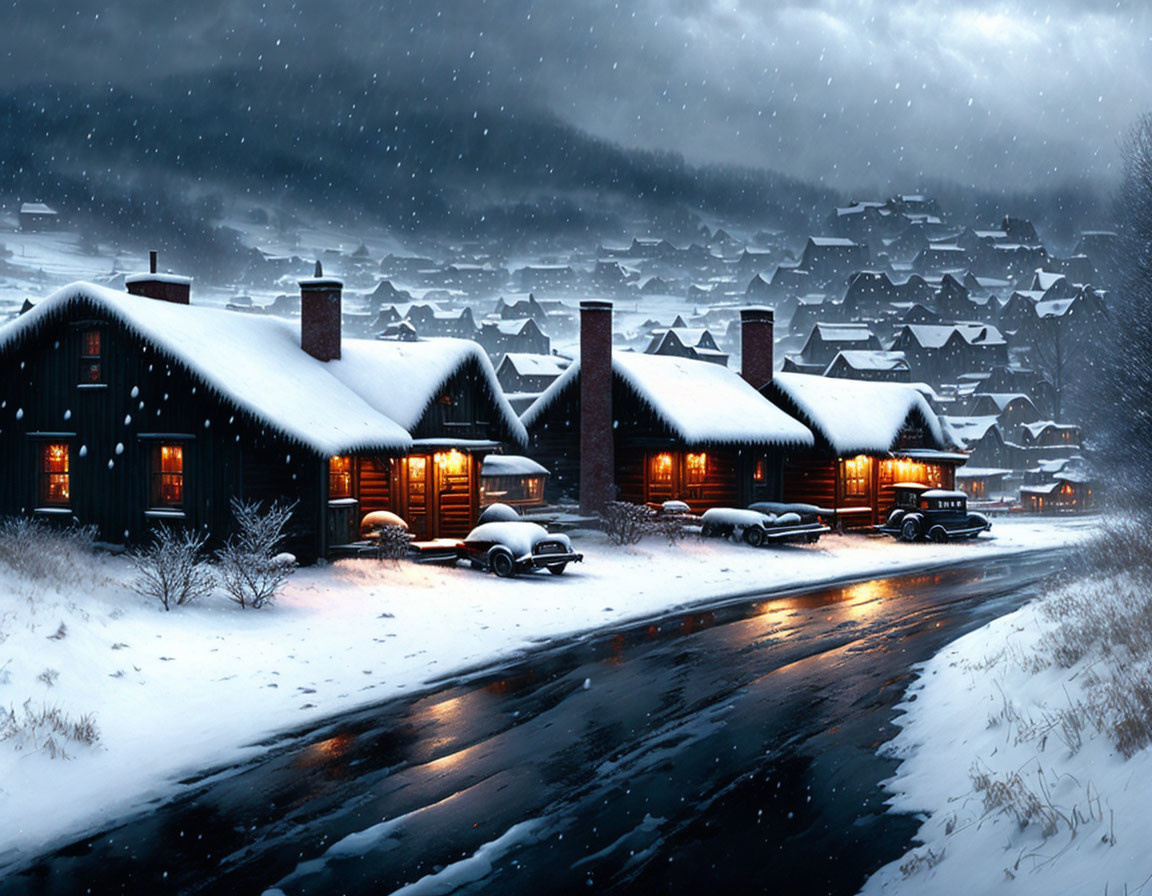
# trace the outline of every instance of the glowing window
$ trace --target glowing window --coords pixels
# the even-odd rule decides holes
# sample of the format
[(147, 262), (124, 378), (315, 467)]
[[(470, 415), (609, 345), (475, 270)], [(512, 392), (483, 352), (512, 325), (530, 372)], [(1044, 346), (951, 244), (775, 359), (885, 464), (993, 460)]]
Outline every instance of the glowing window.
[(846, 498), (858, 498), (867, 497), (869, 490), (869, 483), (871, 468), (870, 458), (860, 455), (843, 461), (843, 471), (844, 493)]
[(707, 455), (703, 453), (696, 454), (690, 453), (686, 455), (686, 484), (690, 486), (703, 484), (707, 476)]
[(178, 508), (183, 506), (184, 486), (184, 461), (183, 446), (178, 444), (160, 444), (153, 448), (152, 457), (150, 498), (152, 507), (165, 507)]
[(348, 455), (329, 458), (329, 498), (332, 499), (352, 497), (352, 458)]
[(757, 482), (763, 482), (766, 477), (765, 463), (763, 459), (757, 459), (754, 466), (753, 479)]
[(652, 457), (651, 464), (651, 479), (654, 482), (665, 483), (671, 483), (673, 471), (673, 461), (671, 453), (660, 453)]
[(69, 446), (65, 443), (47, 443), (40, 446), (40, 463), (39, 504), (51, 506), (68, 506), (70, 499), (70, 457)]

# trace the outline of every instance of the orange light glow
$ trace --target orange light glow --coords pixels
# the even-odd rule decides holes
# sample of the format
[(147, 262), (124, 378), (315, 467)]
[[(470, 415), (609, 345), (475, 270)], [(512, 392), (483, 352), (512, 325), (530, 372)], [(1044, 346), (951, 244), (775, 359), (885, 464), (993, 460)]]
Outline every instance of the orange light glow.
[(183, 471), (184, 454), (182, 445), (160, 445), (157, 454), (153, 454), (153, 485), (152, 502), (153, 506), (178, 507), (183, 504), (183, 486), (184, 482)]
[(702, 453), (696, 454), (690, 453), (686, 455), (686, 472), (687, 484), (692, 485), (698, 485), (705, 481), (707, 474), (707, 453)]
[(439, 452), (435, 454), (434, 459), (437, 466), (443, 475), (452, 476), (459, 476), (464, 474), (467, 469), (468, 456), (455, 449), (445, 452)]
[(65, 443), (47, 443), (41, 448), (41, 472), (40, 499), (42, 503), (53, 505), (68, 504), (70, 497), (70, 477), (69, 446)]
[(345, 498), (352, 497), (352, 458), (348, 456), (337, 456), (329, 459), (329, 498)]
[(673, 459), (671, 454), (666, 452), (655, 455), (652, 462), (652, 475), (654, 479), (661, 480), (671, 480), (673, 465)]

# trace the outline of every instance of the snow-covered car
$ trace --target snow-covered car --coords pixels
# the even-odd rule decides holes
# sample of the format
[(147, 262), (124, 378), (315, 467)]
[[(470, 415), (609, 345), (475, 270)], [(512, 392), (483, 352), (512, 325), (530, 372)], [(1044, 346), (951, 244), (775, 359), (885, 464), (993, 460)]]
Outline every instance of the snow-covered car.
[(569, 563), (583, 561), (583, 555), (574, 551), (567, 535), (550, 533), (540, 525), (525, 521), (484, 522), (472, 530), (458, 546), (458, 557), (471, 563), (474, 568), (490, 570), (500, 577), (510, 577), (522, 572), (544, 568), (554, 575), (561, 575)]
[(765, 513), (758, 510), (734, 508), (711, 508), (704, 513), (701, 519), (701, 536), (706, 537), (723, 537), (740, 539), (755, 547), (771, 543), (798, 542), (815, 543), (821, 535), (829, 531), (829, 527), (818, 522), (804, 522), (801, 513), (789, 510), (782, 513)]
[(894, 486), (894, 503), (888, 514), (884, 524), (876, 526), (876, 530), (906, 542), (929, 541), (940, 543), (957, 538), (973, 538), (992, 527), (985, 515), (967, 511), (967, 496), (964, 492), (931, 488), (918, 483), (899, 483)]

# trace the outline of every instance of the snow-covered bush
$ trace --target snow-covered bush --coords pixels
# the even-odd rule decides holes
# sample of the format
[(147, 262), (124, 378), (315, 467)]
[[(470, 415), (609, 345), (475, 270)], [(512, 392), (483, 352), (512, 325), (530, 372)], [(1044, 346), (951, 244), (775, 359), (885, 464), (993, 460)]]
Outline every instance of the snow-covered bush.
[(613, 543), (619, 545), (629, 545), (636, 544), (647, 534), (653, 531), (652, 525), (655, 517), (654, 511), (650, 507), (619, 501), (611, 501), (606, 503), (600, 517), (603, 529)]
[(59, 584), (76, 581), (78, 569), (84, 568), (85, 561), (92, 551), (96, 536), (96, 528), (73, 526), (66, 528), (55, 527), (40, 519), (28, 517), (11, 517), (0, 520), (0, 563), (25, 579), (44, 582), (54, 581)]
[(413, 535), (406, 527), (392, 524), (378, 526), (374, 531), (376, 535), (375, 552), (377, 559), (383, 562), (390, 562), (394, 565), (408, 556)]
[(154, 531), (151, 545), (133, 554), (133, 564), (138, 574), (130, 586), (140, 595), (158, 600), (167, 612), (173, 607), (188, 604), (212, 592), (216, 582), (215, 575), (202, 554), (207, 535), (187, 530), (178, 531), (165, 526)]
[(38, 708), (33, 708), (31, 700), (26, 700), (19, 712), (10, 707), (7, 712), (0, 711), (0, 741), (11, 741), (17, 749), (29, 748), (46, 751), (51, 758), (70, 758), (65, 748), (70, 744), (92, 746), (100, 740), (100, 734), (93, 715), (88, 713), (73, 719), (58, 707), (42, 705)]
[(279, 590), (295, 569), (295, 559), (280, 551), (284, 538), (284, 529), (291, 517), (295, 504), (286, 506), (274, 502), (266, 511), (260, 502), (246, 502), (233, 498), (231, 503), (236, 529), (223, 548), (216, 552), (220, 584), (232, 600), (242, 607), (260, 608), (270, 604)]

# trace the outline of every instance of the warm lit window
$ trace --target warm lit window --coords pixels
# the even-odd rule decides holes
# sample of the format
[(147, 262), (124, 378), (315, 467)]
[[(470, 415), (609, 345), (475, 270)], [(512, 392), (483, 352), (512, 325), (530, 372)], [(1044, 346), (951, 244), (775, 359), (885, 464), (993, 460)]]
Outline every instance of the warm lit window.
[(101, 333), (97, 330), (84, 331), (81, 337), (81, 352), (80, 383), (85, 384), (97, 384), (103, 382), (101, 361), (102, 355), (102, 344)]
[(843, 470), (844, 492), (846, 498), (858, 498), (867, 497), (869, 490), (869, 481), (871, 469), (870, 457), (861, 455), (856, 457), (843, 461)]
[(438, 452), (435, 456), (435, 462), (441, 474), (447, 477), (456, 477), (466, 475), (468, 464), (468, 455), (453, 449), (446, 452)]
[(759, 482), (763, 482), (766, 477), (765, 460), (761, 458), (755, 461), (753, 476), (754, 481)]
[(352, 497), (352, 459), (349, 455), (329, 458), (329, 499), (335, 499)]
[(690, 453), (686, 457), (686, 484), (689, 486), (700, 485), (705, 482), (707, 475), (707, 455), (703, 453), (696, 454)]
[(184, 503), (184, 453), (183, 446), (176, 444), (163, 444), (154, 446), (152, 456), (151, 487), (151, 507), (182, 507)]
[(40, 467), (39, 504), (49, 506), (67, 506), (70, 501), (70, 473), (69, 446), (64, 443), (47, 443), (40, 446)]
[(673, 469), (673, 460), (671, 454), (667, 453), (660, 453), (652, 457), (651, 464), (651, 479), (653, 482), (666, 483), (670, 483), (672, 479)]

